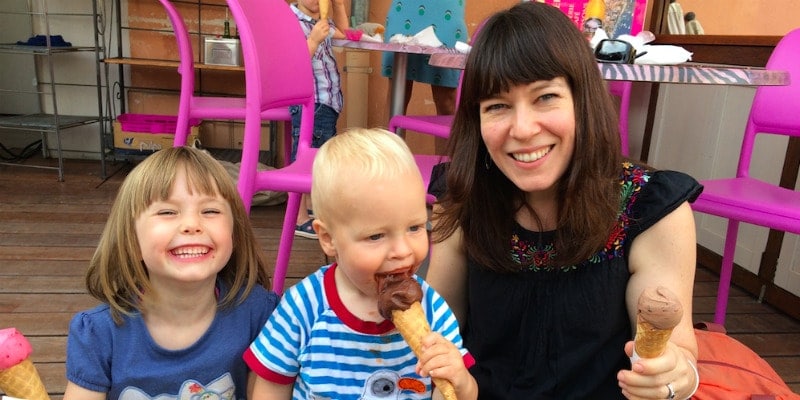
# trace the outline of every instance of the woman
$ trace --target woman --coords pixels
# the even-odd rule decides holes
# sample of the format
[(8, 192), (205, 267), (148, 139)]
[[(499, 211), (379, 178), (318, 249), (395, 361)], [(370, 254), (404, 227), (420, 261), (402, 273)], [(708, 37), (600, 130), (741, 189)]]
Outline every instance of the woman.
[[(465, 344), (477, 361), (470, 371), (477, 379), (481, 399), (540, 398), (688, 398), (697, 386), (696, 345), (691, 322), (691, 301), (695, 262), (695, 229), (689, 204), (702, 189), (692, 177), (676, 172), (655, 170), (622, 160), (616, 113), (590, 49), (577, 27), (555, 7), (530, 1), (493, 15), (481, 30), (466, 63), (461, 98), (449, 142), (450, 165), (446, 174), (446, 191), (435, 209), (432, 257), (427, 279), (445, 298), (463, 325)], [(676, 293), (685, 311), (663, 355), (630, 363), (639, 295), (646, 287), (664, 286)]]

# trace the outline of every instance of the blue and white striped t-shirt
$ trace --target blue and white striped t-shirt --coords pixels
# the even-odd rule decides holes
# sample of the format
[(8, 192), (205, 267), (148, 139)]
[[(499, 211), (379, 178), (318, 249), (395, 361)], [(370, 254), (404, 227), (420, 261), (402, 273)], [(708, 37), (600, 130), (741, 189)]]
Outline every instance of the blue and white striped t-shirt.
[[(431, 380), (415, 373), (417, 358), (390, 321), (378, 323), (360, 320), (344, 307), (337, 292), (334, 277), (335, 265), (323, 267), (288, 290), (258, 336), (243, 356), (251, 369), (264, 379), (283, 384), (294, 384), (293, 399), (366, 399), (389, 398), (420, 399), (431, 397)], [(440, 333), (460, 349), (468, 368), (475, 362), (464, 347), (456, 319), (444, 299), (420, 278), (416, 277), (422, 286), (423, 296), (421, 304), (433, 331)]]

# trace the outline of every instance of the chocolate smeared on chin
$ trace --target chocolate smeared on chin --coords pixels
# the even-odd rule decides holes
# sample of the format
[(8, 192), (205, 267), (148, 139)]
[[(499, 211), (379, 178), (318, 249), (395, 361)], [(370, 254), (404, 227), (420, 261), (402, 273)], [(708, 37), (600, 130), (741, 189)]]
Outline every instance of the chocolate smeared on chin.
[(382, 317), (388, 320), (392, 320), (392, 311), (397, 310), (407, 310), (415, 302), (421, 301), (422, 297), (422, 291), (420, 286), (409, 270), (409, 272), (392, 274), (380, 274), (376, 276), (378, 291), (378, 309)]

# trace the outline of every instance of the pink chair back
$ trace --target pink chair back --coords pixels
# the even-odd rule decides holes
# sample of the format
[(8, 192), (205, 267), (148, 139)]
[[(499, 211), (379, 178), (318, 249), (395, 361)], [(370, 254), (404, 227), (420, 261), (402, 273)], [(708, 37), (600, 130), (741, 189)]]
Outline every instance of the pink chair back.
[(633, 84), (631, 81), (607, 81), (608, 90), (613, 95), (619, 98), (620, 102), (619, 111), (619, 125), (621, 146), (622, 156), (629, 156), (629, 137), (628, 126), (629, 112), (631, 96), (631, 92)]
[(692, 210), (729, 219), (720, 270), (720, 278), (714, 320), (716, 324), (724, 324), (725, 320), (739, 224), (743, 222), (791, 233), (800, 234), (800, 192), (752, 177), (749, 172), (757, 134), (767, 134), (800, 137), (800, 64), (800, 28), (784, 36), (774, 49), (767, 64), (766, 69), (787, 71), (790, 75), (790, 84), (785, 86), (760, 86), (756, 91), (743, 137), (736, 177), (702, 180), (704, 190), (692, 205)]
[[(249, 210), (254, 192), (261, 190), (289, 192), (273, 276), (273, 290), (282, 294), (294, 237), (295, 224), (299, 209), (301, 193), (311, 193), (311, 169), (316, 151), (312, 146), (315, 95), (313, 70), (305, 36), (298, 19), (284, 0), (226, 0), (236, 24), (241, 41), (246, 83), (246, 112), (241, 164), (237, 187), (245, 206)], [(295, 161), (288, 165), (274, 170), (258, 171), (258, 159), (263, 111), (286, 107), (298, 104), (301, 108), (300, 132)], [(283, 145), (291, 147), (291, 140)]]
[(159, 0), (166, 12), (173, 28), (178, 45), (179, 57), (179, 61), (178, 72), (181, 77), (181, 87), (175, 137), (175, 143), (185, 144), (190, 130), (190, 113), (191, 101), (194, 91), (194, 56), (190, 36), (188, 30), (182, 17), (173, 3), (168, 0)]
[(737, 170), (737, 176), (744, 177), (749, 175), (749, 169), (756, 135), (760, 133), (768, 133), (792, 136), (800, 136), (800, 82), (800, 29), (795, 29), (783, 37), (775, 48), (766, 66), (767, 69), (789, 71), (791, 81), (789, 85), (781, 86), (758, 86), (749, 115)]
[[(240, 37), (245, 70), (247, 107), (242, 161), (239, 179), (239, 190), (248, 209), (253, 193), (258, 189), (264, 189), (263, 185), (257, 185), (257, 165), (260, 140), (260, 112), (269, 109), (298, 105), (302, 107), (301, 129), (298, 145), (298, 155), (311, 149), (313, 126), (314, 102), (314, 83), (313, 72), (304, 34), (297, 17), (284, 0), (228, 0), (227, 2), (237, 26)], [(310, 188), (310, 175), (307, 190), (305, 182), (294, 185), (290, 183), (283, 191), (302, 192), (307, 193)]]

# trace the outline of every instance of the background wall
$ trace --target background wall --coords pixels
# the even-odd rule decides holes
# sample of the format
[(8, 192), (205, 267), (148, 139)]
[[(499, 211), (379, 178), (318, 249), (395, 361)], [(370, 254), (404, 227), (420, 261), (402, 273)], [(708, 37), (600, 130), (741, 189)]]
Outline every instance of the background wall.
[(693, 11), (705, 30), (705, 34), (722, 35), (750, 35), (781, 36), (800, 26), (800, 3), (796, 0), (755, 0), (743, 1), (717, 0), (678, 0), (685, 12)]

